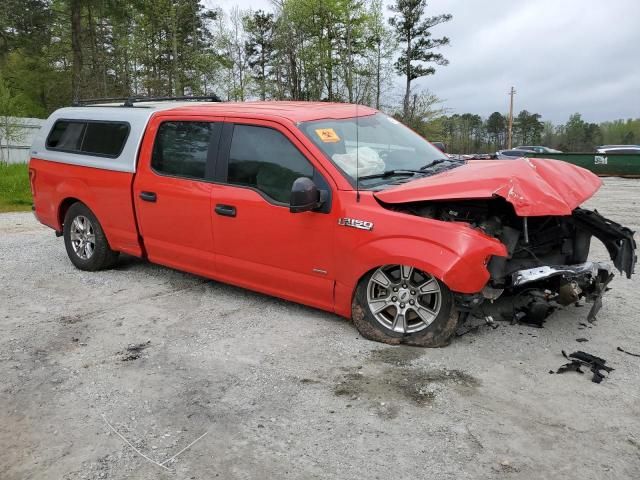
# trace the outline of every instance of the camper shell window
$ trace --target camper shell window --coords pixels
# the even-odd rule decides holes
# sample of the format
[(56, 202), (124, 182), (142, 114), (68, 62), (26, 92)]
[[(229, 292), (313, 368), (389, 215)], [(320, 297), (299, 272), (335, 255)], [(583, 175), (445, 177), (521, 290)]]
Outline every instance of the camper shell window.
[(46, 142), (46, 149), (81, 154), (112, 158), (117, 158), (121, 153), (129, 136), (130, 126), (128, 122), (95, 121), (83, 120), (57, 120), (52, 128)]

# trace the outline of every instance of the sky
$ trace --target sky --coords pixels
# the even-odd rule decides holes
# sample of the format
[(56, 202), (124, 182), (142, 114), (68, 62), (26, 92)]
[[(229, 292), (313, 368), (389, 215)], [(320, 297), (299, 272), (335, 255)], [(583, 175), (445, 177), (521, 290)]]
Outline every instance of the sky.
[[(434, 28), (433, 35), (450, 37), (451, 45), (440, 50), (450, 62), (447, 67), (437, 67), (436, 74), (416, 81), (418, 87), (429, 90), (443, 100), (443, 104), (452, 114), (469, 112), (486, 116), (495, 111), (508, 112), (509, 88), (515, 86), (514, 111), (525, 110), (542, 114), (542, 119), (563, 124), (572, 113), (580, 112), (585, 120), (595, 122), (624, 118), (640, 118), (640, 0), (433, 0), (428, 2), (427, 15), (451, 13), (454, 20)], [(215, 3), (228, 11), (235, 4), (244, 9), (272, 9), (270, 0), (206, 0), (207, 4)], [(402, 88), (402, 81), (398, 79), (398, 93)]]

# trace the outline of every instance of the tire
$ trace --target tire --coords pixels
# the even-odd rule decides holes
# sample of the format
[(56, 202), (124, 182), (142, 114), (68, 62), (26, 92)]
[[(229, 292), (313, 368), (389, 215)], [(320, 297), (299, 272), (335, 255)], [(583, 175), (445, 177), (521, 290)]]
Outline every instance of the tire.
[[(370, 272), (361, 279), (356, 289), (352, 303), (352, 321), (362, 336), (371, 340), (394, 345), (402, 344), (426, 347), (442, 347), (448, 345), (458, 325), (459, 315), (455, 307), (452, 294), (445, 284), (429, 274), (408, 266), (387, 265)], [(390, 282), (386, 287), (382, 287), (384, 275)], [(404, 312), (402, 320), (398, 320), (400, 311)], [(372, 311), (372, 305), (377, 312)], [(388, 306), (383, 308), (385, 302)]]
[(111, 249), (103, 230), (97, 218), (86, 205), (78, 202), (71, 205), (65, 215), (63, 226), (63, 233), (66, 250), (70, 260), (78, 269), (86, 271), (96, 271), (108, 268), (114, 265), (118, 259), (119, 253)]

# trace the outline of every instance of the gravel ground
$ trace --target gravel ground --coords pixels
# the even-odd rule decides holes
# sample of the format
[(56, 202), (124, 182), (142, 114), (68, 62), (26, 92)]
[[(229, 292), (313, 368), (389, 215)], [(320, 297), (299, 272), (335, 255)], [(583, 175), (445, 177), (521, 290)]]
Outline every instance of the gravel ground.
[[(582, 328), (587, 308), (574, 308), (554, 314), (541, 329), (501, 323), (496, 330), (486, 327), (456, 339), (448, 348), (434, 349), (383, 346), (360, 338), (352, 325), (337, 316), (132, 259), (123, 258), (116, 269), (94, 274), (73, 269), (60, 240), (28, 214), (0, 214), (0, 477), (4, 479), (253, 479), (276, 478), (309, 479), (468, 479), (472, 478), (555, 479), (640, 479), (640, 358), (618, 352), (616, 346), (640, 352), (640, 280), (616, 277), (595, 326)], [(587, 205), (636, 230), (640, 229), (640, 180), (607, 179), (605, 187)], [(590, 382), (590, 375), (547, 373), (565, 363), (560, 350), (583, 350), (604, 357), (616, 369), (599, 385)], [(111, 427), (149, 458), (161, 464), (205, 433), (201, 439), (161, 468), (138, 455)], [(599, 243), (592, 258), (607, 258)]]

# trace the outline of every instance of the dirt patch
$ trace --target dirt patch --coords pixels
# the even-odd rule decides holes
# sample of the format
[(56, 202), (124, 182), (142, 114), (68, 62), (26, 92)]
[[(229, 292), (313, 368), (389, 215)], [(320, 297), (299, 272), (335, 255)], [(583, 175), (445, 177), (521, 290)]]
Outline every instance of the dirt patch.
[(123, 351), (118, 353), (121, 355), (120, 360), (124, 362), (128, 361), (132, 361), (138, 359), (142, 355), (142, 351), (149, 347), (152, 341), (149, 340), (146, 342), (135, 344), (131, 344)]
[[(400, 400), (410, 401), (419, 406), (430, 405), (444, 388), (455, 387), (468, 393), (479, 385), (479, 381), (474, 377), (461, 371), (444, 369), (434, 370), (426, 370), (418, 368), (390, 368), (371, 375), (359, 370), (345, 373), (338, 378), (334, 390), (335, 396), (345, 396), (353, 400), (361, 400), (371, 401), (382, 407), (391, 402), (396, 402)], [(389, 412), (388, 409), (378, 409), (382, 416), (393, 416), (393, 412)]]
[(640, 450), (640, 442), (632, 438), (627, 438), (627, 442), (631, 445), (635, 447), (636, 449)]
[(61, 324), (66, 325), (71, 325), (79, 323), (83, 321), (83, 317), (80, 315), (75, 315), (71, 316), (61, 316), (58, 320)]
[(371, 351), (371, 360), (378, 362), (398, 366), (406, 366), (414, 360), (424, 355), (426, 351), (422, 348), (412, 347), (391, 347), (387, 348), (384, 348)]
[(309, 378), (301, 378), (299, 381), (299, 383), (304, 384), (317, 384), (322, 383), (318, 380)]

